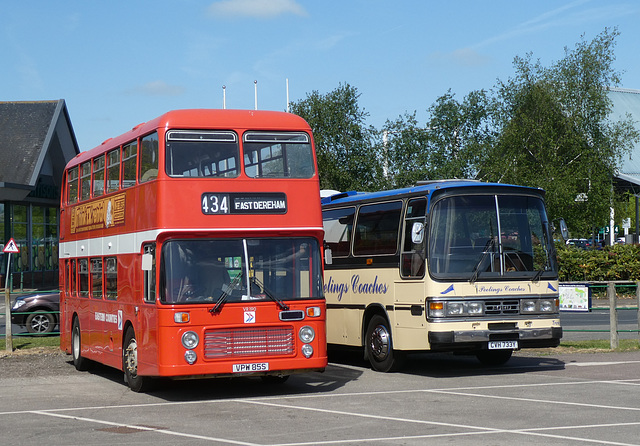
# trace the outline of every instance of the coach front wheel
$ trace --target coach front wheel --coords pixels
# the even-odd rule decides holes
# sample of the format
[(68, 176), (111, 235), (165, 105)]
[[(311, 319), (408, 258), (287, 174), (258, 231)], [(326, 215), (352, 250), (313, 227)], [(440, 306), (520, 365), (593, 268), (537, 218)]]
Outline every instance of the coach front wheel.
[(151, 382), (151, 377), (138, 376), (138, 348), (134, 330), (130, 326), (126, 332), (123, 347), (123, 368), (125, 376), (125, 381), (131, 389), (136, 392), (142, 392), (150, 389)]
[(393, 349), (393, 344), (391, 332), (388, 321), (383, 317), (379, 315), (374, 315), (368, 324), (365, 336), (365, 354), (371, 365), (374, 370), (382, 372), (388, 372), (398, 370), (404, 361), (404, 353)]

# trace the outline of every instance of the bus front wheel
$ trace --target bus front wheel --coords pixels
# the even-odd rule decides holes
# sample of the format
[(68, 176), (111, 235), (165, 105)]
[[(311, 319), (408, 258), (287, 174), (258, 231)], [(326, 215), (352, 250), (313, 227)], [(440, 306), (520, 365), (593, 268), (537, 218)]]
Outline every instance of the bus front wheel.
[(138, 348), (134, 330), (130, 327), (126, 330), (123, 347), (123, 368), (125, 376), (125, 381), (131, 389), (136, 392), (142, 392), (148, 390), (150, 386), (151, 378), (137, 375), (138, 365)]
[(374, 315), (369, 322), (366, 332), (365, 339), (365, 350), (366, 356), (374, 370), (382, 372), (388, 372), (398, 370), (402, 365), (405, 355), (401, 352), (393, 349), (393, 345), (391, 332), (388, 321), (383, 317), (379, 315)]
[(82, 349), (81, 340), (81, 333), (79, 321), (77, 317), (73, 320), (71, 339), (72, 344), (71, 347), (72, 353), (73, 363), (77, 371), (87, 371), (90, 367), (90, 363), (88, 359), (84, 358), (81, 354)]

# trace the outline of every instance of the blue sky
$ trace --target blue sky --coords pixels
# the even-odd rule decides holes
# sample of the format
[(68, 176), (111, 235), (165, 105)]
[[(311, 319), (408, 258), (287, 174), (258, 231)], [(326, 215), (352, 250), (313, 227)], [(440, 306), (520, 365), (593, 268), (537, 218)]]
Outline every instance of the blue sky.
[(546, 66), (563, 57), (565, 47), (573, 48), (583, 34), (588, 41), (608, 27), (618, 27), (615, 68), (623, 73), (622, 87), (640, 90), (640, 2), (629, 0), (518, 1), (442, 0), (385, 1), (381, 0), (142, 0), (138, 1), (24, 0), (4, 2), (0, 9), (0, 101), (65, 99), (81, 150), (87, 150), (169, 110), (184, 108), (222, 108), (224, 84), (227, 108), (255, 108), (254, 81), (257, 81), (258, 109), (286, 110), (287, 78), (290, 101), (298, 101), (314, 90), (324, 94), (347, 82), (361, 93), (359, 104), (370, 114), (366, 122), (380, 129), (385, 121), (416, 110), (420, 123), (427, 121), (426, 109), (450, 89), (460, 100), (471, 90), (492, 88), (498, 79), (505, 80), (513, 75), (513, 58), (530, 52)]

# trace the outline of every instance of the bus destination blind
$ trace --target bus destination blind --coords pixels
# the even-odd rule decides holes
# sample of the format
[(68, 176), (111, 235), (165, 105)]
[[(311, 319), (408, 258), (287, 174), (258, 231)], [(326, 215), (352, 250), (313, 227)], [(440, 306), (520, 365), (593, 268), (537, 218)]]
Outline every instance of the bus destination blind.
[(208, 192), (202, 194), (201, 207), (203, 214), (208, 215), (231, 214), (285, 214), (287, 211), (287, 198), (285, 193), (226, 193)]

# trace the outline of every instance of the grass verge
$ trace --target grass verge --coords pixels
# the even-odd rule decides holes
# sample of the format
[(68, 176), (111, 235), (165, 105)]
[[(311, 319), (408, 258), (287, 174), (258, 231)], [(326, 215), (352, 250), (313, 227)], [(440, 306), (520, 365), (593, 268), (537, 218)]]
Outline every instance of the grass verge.
[(615, 351), (617, 352), (634, 351), (640, 350), (640, 344), (638, 340), (630, 339), (620, 339), (618, 349), (610, 349), (610, 340), (598, 340), (576, 341), (562, 341), (559, 348), (565, 348), (574, 351)]

